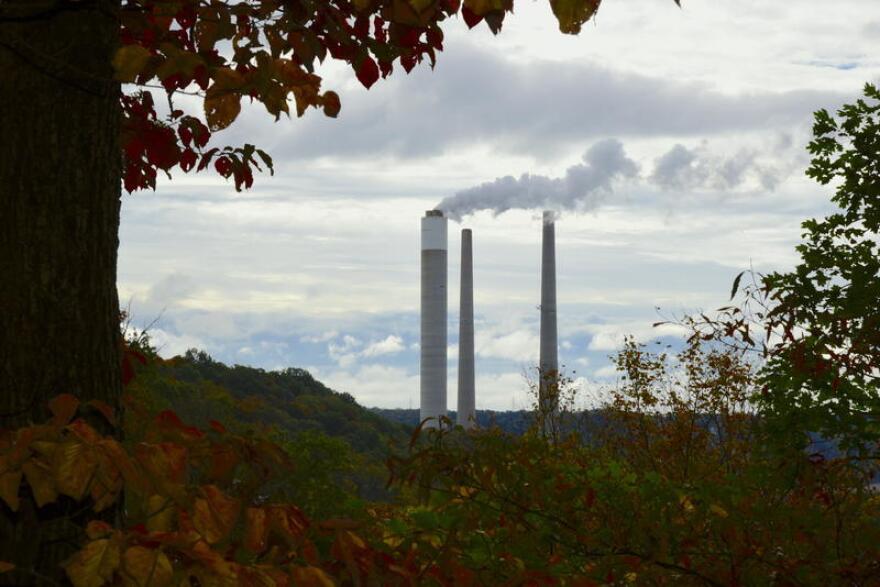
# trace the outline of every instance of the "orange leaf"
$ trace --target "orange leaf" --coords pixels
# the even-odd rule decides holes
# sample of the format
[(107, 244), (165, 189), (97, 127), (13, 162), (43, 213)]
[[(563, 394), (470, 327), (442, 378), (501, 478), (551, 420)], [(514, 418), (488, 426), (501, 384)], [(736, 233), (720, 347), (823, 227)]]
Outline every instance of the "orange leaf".
[(62, 426), (68, 423), (75, 415), (80, 402), (76, 397), (70, 394), (63, 394), (51, 399), (48, 403), (48, 407), (53, 415), (52, 422), (57, 425)]
[(13, 570), (15, 567), (15, 565), (11, 563), (4, 561), (0, 561), (0, 573), (4, 573)]
[(88, 543), (84, 548), (77, 553), (66, 563), (65, 568), (68, 577), (75, 587), (99, 587), (111, 582), (114, 574), (120, 563), (119, 543), (107, 539), (99, 539)]
[(288, 544), (298, 542), (309, 526), (309, 522), (302, 512), (297, 508), (293, 506), (270, 506), (267, 510), (270, 526), (274, 532), (280, 535)]
[(169, 559), (162, 551), (141, 546), (132, 546), (126, 550), (123, 556), (122, 570), (126, 583), (139, 587), (170, 585), (173, 578), (173, 569)]
[(91, 520), (86, 527), (86, 534), (91, 540), (95, 540), (106, 537), (113, 532), (113, 528), (107, 523), (100, 520)]
[(305, 567), (295, 567), (291, 569), (291, 575), (293, 579), (293, 583), (299, 587), (335, 587), (335, 583), (329, 575), (320, 568), (311, 566)]
[(238, 517), (240, 506), (238, 501), (227, 496), (214, 485), (202, 486), (202, 498), (196, 499), (193, 509), (192, 521), (196, 529), (205, 539), (210, 544), (214, 544), (229, 536)]
[(244, 548), (255, 554), (259, 554), (266, 548), (268, 531), (266, 510), (259, 508), (254, 508), (250, 507), (246, 509), (245, 518), (245, 527)]

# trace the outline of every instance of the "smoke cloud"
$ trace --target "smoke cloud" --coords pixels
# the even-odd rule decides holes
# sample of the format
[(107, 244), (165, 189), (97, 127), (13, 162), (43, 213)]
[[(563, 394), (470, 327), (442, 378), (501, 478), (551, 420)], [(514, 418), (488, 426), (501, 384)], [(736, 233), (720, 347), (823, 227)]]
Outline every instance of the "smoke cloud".
[(724, 191), (738, 188), (750, 179), (755, 179), (764, 188), (773, 191), (789, 172), (764, 164), (759, 159), (759, 154), (753, 150), (742, 149), (728, 157), (710, 154), (704, 146), (690, 149), (678, 143), (668, 151), (656, 159), (653, 174), (647, 179), (661, 189), (682, 191), (703, 189)]
[(622, 143), (615, 139), (607, 139), (596, 143), (585, 152), (582, 158), (583, 162), (568, 168), (563, 178), (555, 178), (525, 173), (518, 178), (507, 176), (459, 192), (442, 200), (436, 207), (452, 219), (459, 222), (464, 216), (483, 210), (491, 210), (495, 216), (512, 209), (542, 209), (586, 211), (596, 208), (612, 190), (614, 180), (637, 177), (639, 166), (625, 154)]

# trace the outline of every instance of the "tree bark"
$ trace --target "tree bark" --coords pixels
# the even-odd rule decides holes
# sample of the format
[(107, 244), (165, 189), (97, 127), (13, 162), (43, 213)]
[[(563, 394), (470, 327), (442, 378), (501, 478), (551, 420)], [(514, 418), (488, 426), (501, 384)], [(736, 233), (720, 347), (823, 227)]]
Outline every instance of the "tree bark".
[[(45, 420), (47, 400), (60, 393), (72, 393), (84, 401), (99, 399), (116, 406), (121, 392), (119, 310), (116, 283), (121, 171), (119, 84), (113, 80), (112, 59), (118, 43), (118, 0), (0, 0), (0, 219), (0, 431)], [(0, 560), (11, 560), (20, 567), (57, 579), (57, 563), (76, 548), (56, 526), (75, 532), (62, 506), (41, 508), (23, 506), (18, 515), (0, 505)], [(33, 575), (17, 577), (29, 583), (40, 582)]]

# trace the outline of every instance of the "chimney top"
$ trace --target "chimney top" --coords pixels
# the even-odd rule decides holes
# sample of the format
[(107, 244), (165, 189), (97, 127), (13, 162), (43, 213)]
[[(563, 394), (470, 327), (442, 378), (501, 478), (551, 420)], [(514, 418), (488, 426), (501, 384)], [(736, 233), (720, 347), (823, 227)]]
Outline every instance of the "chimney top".
[(427, 210), (425, 214), (427, 218), (428, 217), (443, 217), (443, 213), (442, 210), (438, 210), (436, 209), (434, 210)]

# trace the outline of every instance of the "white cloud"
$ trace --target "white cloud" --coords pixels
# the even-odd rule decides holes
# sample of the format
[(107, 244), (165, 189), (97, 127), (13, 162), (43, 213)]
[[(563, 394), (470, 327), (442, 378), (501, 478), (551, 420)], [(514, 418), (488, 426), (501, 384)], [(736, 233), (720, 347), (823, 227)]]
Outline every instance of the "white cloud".
[(394, 335), (390, 335), (384, 339), (370, 344), (359, 354), (363, 357), (373, 357), (383, 355), (399, 353), (404, 350), (405, 346), (401, 337)]
[(636, 322), (601, 324), (589, 324), (584, 329), (592, 335), (588, 349), (594, 351), (616, 351), (622, 348), (625, 336), (633, 336), (637, 342), (645, 342), (656, 338), (670, 336), (682, 336), (686, 331), (683, 327), (673, 324), (663, 324), (653, 328), (649, 322)]
[(180, 335), (168, 332), (160, 328), (154, 328), (149, 331), (149, 335), (152, 343), (163, 358), (168, 358), (184, 354), (188, 350), (192, 348), (204, 349), (208, 346), (204, 340), (193, 336), (184, 334)]

